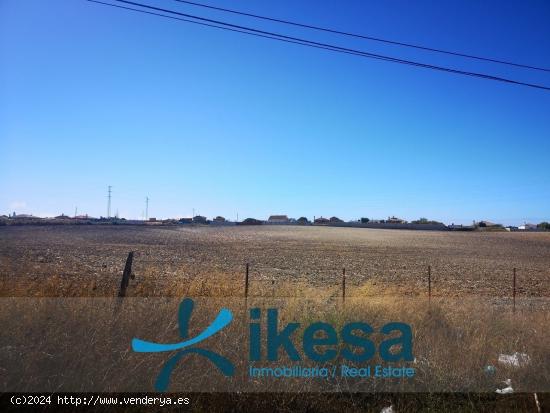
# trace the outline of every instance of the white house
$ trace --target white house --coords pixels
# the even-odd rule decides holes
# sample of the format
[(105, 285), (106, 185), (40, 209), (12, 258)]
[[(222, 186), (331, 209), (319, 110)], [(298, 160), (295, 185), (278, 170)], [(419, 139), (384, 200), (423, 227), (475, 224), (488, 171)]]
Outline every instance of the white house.
[(518, 229), (521, 230), (536, 230), (538, 225), (529, 223), (524, 223), (524, 224), (519, 226)]
[(273, 224), (284, 224), (289, 223), (289, 219), (287, 215), (271, 215), (268, 219), (268, 223)]

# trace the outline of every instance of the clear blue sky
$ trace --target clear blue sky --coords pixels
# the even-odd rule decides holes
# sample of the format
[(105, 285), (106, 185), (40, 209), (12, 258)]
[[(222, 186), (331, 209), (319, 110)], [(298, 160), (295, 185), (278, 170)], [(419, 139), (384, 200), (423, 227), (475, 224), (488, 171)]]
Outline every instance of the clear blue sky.
[[(142, 217), (146, 194), (150, 197), (150, 216), (167, 217), (191, 216), (192, 210), (210, 217), (216, 215), (264, 218), (271, 214), (381, 218), (394, 214), (411, 220), (421, 216), (455, 223), (486, 219), (509, 223), (550, 220), (550, 92), (463, 77), (276, 42), (101, 6), (81, 0), (0, 0), (0, 211), (43, 215), (83, 213), (105, 216), (107, 184), (113, 186), (113, 211), (132, 219)], [(550, 67), (550, 4), (546, 1), (378, 1), (241, 1), (207, 0), (212, 4), (376, 36), (546, 67)], [(372, 51), (550, 85), (550, 73), (539, 73), (407, 50), (396, 47), (284, 27), (285, 32)], [(146, 0), (150, 3), (275, 30), (278, 26), (215, 13), (165, 0)]]

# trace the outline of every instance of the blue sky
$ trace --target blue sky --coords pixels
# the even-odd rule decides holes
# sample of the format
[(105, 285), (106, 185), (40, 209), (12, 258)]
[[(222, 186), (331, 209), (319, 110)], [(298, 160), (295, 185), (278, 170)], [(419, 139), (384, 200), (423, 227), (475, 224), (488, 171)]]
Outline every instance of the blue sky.
[[(550, 92), (458, 76), (276, 42), (96, 5), (82, 0), (0, 1), (0, 211), (45, 215), (82, 213), (105, 216), (107, 184), (113, 186), (112, 211), (129, 218), (142, 218), (146, 195), (150, 196), (150, 217), (176, 217), (197, 214), (264, 218), (277, 212), (294, 216), (337, 216), (346, 219), (395, 215), (410, 219), (422, 217), (457, 223), (486, 219), (509, 223), (550, 220)], [(379, 1), (242, 1), (208, 0), (212, 4), (375, 36), (550, 68), (550, 5), (547, 1), (513, 2), (444, 1), (438, 2)], [(550, 74), (482, 63), (248, 20), (179, 4), (169, 0), (143, 0), (148, 3), (215, 18), (247, 24), (370, 51), (550, 85)]]

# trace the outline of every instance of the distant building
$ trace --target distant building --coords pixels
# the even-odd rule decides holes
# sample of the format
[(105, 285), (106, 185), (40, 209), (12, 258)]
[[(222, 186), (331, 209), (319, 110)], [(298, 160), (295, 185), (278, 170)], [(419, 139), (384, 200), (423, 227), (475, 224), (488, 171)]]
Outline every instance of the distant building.
[(193, 222), (192, 218), (187, 218), (188, 217), (184, 218), (180, 218), (178, 222), (181, 224), (191, 224)]
[(331, 223), (341, 223), (344, 221), (339, 218), (334, 216), (329, 219), (330, 224)]
[(487, 227), (493, 227), (500, 226), (500, 224), (498, 224), (488, 221), (481, 221), (477, 223), (477, 226), (482, 228)]
[(193, 223), (200, 224), (207, 224), (207, 218), (203, 216), (199, 215), (197, 215), (193, 217)]
[(14, 213), (11, 218), (19, 219), (28, 218), (38, 218), (30, 214), (16, 214)]
[(538, 225), (529, 223), (525, 223), (517, 228), (520, 230), (537, 230), (537, 226)]
[(282, 224), (289, 223), (289, 219), (287, 215), (271, 215), (268, 219), (268, 223), (273, 224)]
[(387, 218), (386, 223), (397, 224), (406, 224), (407, 222), (406, 220), (398, 218), (399, 217), (392, 216)]
[(322, 217), (318, 217), (320, 218), (315, 218), (314, 223), (322, 225), (327, 224), (330, 222), (329, 219)]
[(451, 230), (460, 231), (472, 231), (476, 228), (472, 225), (468, 225), (456, 224), (453, 223), (447, 226), (447, 228)]
[(174, 225), (178, 223), (178, 220), (170, 218), (160, 221), (162, 222), (162, 224), (170, 225)]
[(227, 226), (234, 225), (236, 224), (225, 219), (225, 217), (220, 216), (216, 216), (213, 220), (209, 222), (210, 225), (219, 226)]
[(158, 220), (154, 217), (152, 217), (148, 219), (148, 222), (155, 222)]

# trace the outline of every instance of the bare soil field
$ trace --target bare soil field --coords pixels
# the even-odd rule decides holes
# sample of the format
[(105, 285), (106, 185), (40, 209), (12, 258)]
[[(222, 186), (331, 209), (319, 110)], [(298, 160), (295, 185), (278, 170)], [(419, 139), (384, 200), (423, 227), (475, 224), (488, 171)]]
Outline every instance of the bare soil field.
[(102, 226), (22, 226), (0, 228), (0, 296), (112, 296), (116, 294), (128, 252), (135, 251), (133, 271), (136, 277), (130, 283), (129, 295), (225, 294), (240, 295), (244, 288), (245, 262), (250, 263), (250, 295), (275, 294), (299, 295), (303, 289), (324, 287), (338, 293), (342, 282), (342, 268), (346, 268), (347, 296), (396, 294), (416, 296), (427, 294), (428, 265), (431, 267), (432, 291), (433, 296), (457, 297), (471, 295), (511, 297), (513, 268), (517, 269), (517, 297), (550, 297), (550, 233), (509, 233), (447, 232), (287, 226), (222, 227), (190, 226), (186, 227)]

